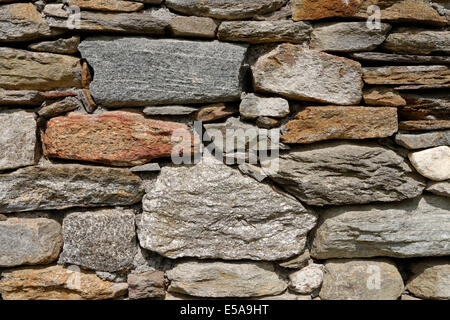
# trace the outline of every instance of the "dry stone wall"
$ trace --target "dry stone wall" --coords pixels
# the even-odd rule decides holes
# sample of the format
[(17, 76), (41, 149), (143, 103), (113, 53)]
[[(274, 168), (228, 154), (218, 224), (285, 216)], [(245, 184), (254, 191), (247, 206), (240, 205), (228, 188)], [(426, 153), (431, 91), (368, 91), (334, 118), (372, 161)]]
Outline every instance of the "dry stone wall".
[(290, 0), (48, 0), (28, 1), (0, 0), (0, 294), (2, 299), (201, 299), (230, 298), (302, 300), (321, 299), (450, 299), (450, 6), (447, 0)]

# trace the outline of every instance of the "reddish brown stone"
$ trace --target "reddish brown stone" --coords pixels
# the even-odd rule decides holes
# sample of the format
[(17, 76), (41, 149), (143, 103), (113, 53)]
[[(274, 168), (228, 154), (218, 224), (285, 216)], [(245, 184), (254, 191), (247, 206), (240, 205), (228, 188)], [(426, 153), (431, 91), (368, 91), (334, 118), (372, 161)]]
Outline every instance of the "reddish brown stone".
[(293, 11), (293, 21), (306, 20), (316, 20), (324, 18), (333, 17), (347, 17), (355, 15), (358, 12), (361, 5), (361, 0), (351, 0), (347, 1), (337, 0), (323, 0), (319, 1), (315, 0), (294, 0), (290, 3), (292, 3)]
[(182, 141), (181, 137), (171, 139), (175, 131), (190, 135), (188, 127), (184, 124), (162, 121), (145, 119), (142, 115), (126, 112), (117, 111), (96, 115), (71, 114), (66, 117), (57, 117), (50, 120), (42, 137), (44, 153), (46, 157), (86, 161), (109, 164), (117, 166), (134, 166), (144, 164), (155, 158), (170, 157), (173, 147)]
[(309, 143), (331, 139), (359, 139), (389, 137), (398, 131), (397, 120), (397, 109), (385, 107), (340, 107), (336, 106), (316, 107), (314, 106), (306, 108), (295, 116), (295, 119), (287, 123), (287, 132), (282, 137), (283, 143)]
[(48, 91), (46, 92), (41, 92), (40, 94), (43, 98), (48, 99), (55, 99), (62, 98), (70, 96), (77, 96), (77, 92), (75, 91)]
[(89, 88), (89, 86), (92, 80), (92, 77), (87, 62), (83, 61), (82, 64), (82, 87), (85, 88)]
[(371, 88), (364, 91), (363, 95), (365, 103), (369, 105), (391, 106), (392, 107), (403, 106), (407, 105), (405, 99), (395, 90), (391, 88), (381, 87), (374, 87), (376, 88)]
[(215, 104), (207, 106), (203, 108), (197, 113), (196, 117), (196, 121), (209, 122), (220, 119), (230, 116), (235, 113), (232, 111), (228, 110), (226, 105), (222, 103), (218, 104)]

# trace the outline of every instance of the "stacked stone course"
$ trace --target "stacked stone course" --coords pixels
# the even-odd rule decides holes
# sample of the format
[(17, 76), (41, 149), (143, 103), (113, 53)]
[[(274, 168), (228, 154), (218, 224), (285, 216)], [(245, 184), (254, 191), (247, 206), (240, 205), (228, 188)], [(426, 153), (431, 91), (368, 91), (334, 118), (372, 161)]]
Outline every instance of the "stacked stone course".
[[(130, 0), (48, 0), (28, 1), (0, 0), (0, 299), (204, 299), (227, 298), (300, 300), (369, 299), (450, 299), (450, 5), (446, 0)], [(259, 129), (259, 141), (245, 141), (246, 149), (219, 138), (216, 133), (236, 133)], [(219, 159), (205, 153), (196, 164), (173, 163), (171, 154), (193, 159), (207, 146), (214, 146)], [(280, 153), (276, 160), (261, 156), (277, 149)], [(177, 150), (184, 137), (188, 139), (187, 148)], [(252, 158), (257, 163), (241, 163)], [(72, 15), (76, 7), (81, 15)], [(280, 144), (272, 137), (280, 135)]]

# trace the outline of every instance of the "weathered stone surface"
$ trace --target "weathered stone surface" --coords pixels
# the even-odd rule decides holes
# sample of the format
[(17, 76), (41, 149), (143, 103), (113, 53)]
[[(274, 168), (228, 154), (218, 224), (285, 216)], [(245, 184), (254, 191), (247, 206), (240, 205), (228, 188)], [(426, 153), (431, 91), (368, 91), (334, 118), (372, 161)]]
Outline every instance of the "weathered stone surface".
[(0, 88), (0, 105), (24, 106), (38, 106), (45, 100), (42, 96), (39, 91), (29, 90), (7, 90)]
[(229, 155), (235, 152), (252, 152), (272, 150), (276, 150), (280, 149), (282, 145), (279, 141), (280, 131), (278, 128), (269, 130), (259, 128), (249, 123), (242, 122), (239, 118), (231, 117), (224, 123), (219, 123), (205, 124), (206, 134), (213, 142), (210, 147), (213, 146), (216, 152), (221, 152)]
[(276, 11), (264, 14), (257, 15), (253, 17), (253, 20), (262, 21), (273, 21), (286, 20), (291, 19), (292, 15), (291, 1), (288, 1), (285, 6)]
[(125, 13), (117, 13), (119, 14), (85, 11), (80, 12), (80, 25), (75, 25), (69, 16), (57, 17), (50, 16), (45, 19), (51, 27), (61, 29), (70, 29), (70, 26), (79, 31), (108, 32), (117, 33), (137, 34), (158, 35), (164, 35), (168, 22), (155, 17), (149, 12)]
[(81, 87), (81, 70), (80, 59), (64, 55), (60, 55), (48, 53), (37, 53), (16, 49), (0, 47), (0, 65), (10, 66), (7, 68), (2, 68), (2, 72), (0, 75), (0, 87), (5, 89), (20, 90), (51, 90), (56, 88), (71, 87)]
[(432, 256), (441, 256), (448, 255), (450, 251), (450, 244), (448, 240), (450, 233), (450, 199), (431, 195), (426, 195), (421, 197), (397, 203), (383, 204), (373, 204), (358, 206), (337, 207), (326, 209), (321, 215), (322, 219), (315, 234), (311, 253), (313, 257), (320, 259), (386, 256), (405, 258), (409, 257)]
[(95, 101), (99, 104), (110, 106), (145, 106), (151, 104), (182, 104), (186, 103), (228, 101), (239, 99), (241, 93), (242, 67), (245, 54), (247, 50), (245, 46), (224, 43), (208, 42), (200, 42), (168, 39), (164, 40), (141, 38), (89, 38), (81, 43), (79, 50), (93, 68), (95, 76), (90, 88)]
[(79, 108), (83, 108), (82, 104), (77, 98), (68, 96), (64, 99), (47, 105), (46, 102), (43, 106), (38, 112), (39, 116), (46, 118), (50, 118)]
[(368, 89), (364, 90), (363, 97), (366, 104), (370, 105), (389, 106), (396, 107), (401, 106), (405, 106), (406, 102), (404, 98), (394, 89), (386, 87), (375, 87)]
[(0, 221), (0, 267), (9, 267), (22, 265), (26, 264), (30, 265), (41, 264), (46, 264), (54, 261), (58, 258), (62, 245), (61, 225), (54, 220), (45, 218), (22, 218), (10, 217), (4, 221)]
[(113, 283), (102, 280), (93, 273), (82, 270), (78, 270), (72, 267), (66, 268), (59, 266), (44, 267), (33, 267), (7, 270), (3, 271), (0, 281), (0, 294), (4, 300), (95, 300), (116, 298), (126, 294), (127, 290), (127, 283)]
[(308, 211), (296, 200), (273, 190), (270, 186), (262, 184), (213, 158), (206, 155), (200, 163), (192, 167), (163, 167), (151, 191), (145, 195), (143, 202), (144, 213), (138, 227), (138, 234), (141, 246), (169, 258), (190, 257), (206, 258), (268, 260), (284, 259), (300, 253), (304, 250), (307, 232), (315, 226), (316, 217)]
[(450, 130), (445, 131), (438, 131), (422, 133), (415, 134), (403, 133), (398, 133), (395, 137), (395, 142), (400, 145), (408, 149), (421, 149), (440, 146), (450, 146)]
[(374, 49), (384, 41), (391, 28), (389, 24), (382, 23), (379, 29), (368, 29), (366, 22), (340, 22), (338, 23), (324, 23), (315, 25), (311, 37), (310, 48), (321, 51), (338, 52), (369, 51)]
[(26, 41), (44, 37), (53, 36), (62, 33), (51, 29), (32, 3), (12, 3), (14, 4), (0, 5), (0, 42)]
[(62, 229), (64, 241), (63, 250), (59, 259), (59, 263), (79, 265), (89, 269), (112, 272), (126, 269), (132, 266), (136, 250), (135, 221), (135, 215), (132, 210), (110, 209), (99, 209), (101, 210), (89, 211), (71, 212), (64, 217)]
[(67, 0), (67, 4), (71, 6), (76, 6), (82, 9), (102, 11), (121, 12), (132, 12), (140, 10), (144, 8), (144, 5), (141, 3), (129, 1), (115, 0), (110, 0), (106, 1), (102, 0)]
[(441, 130), (450, 129), (450, 120), (415, 120), (417, 121), (411, 120), (413, 121), (401, 121), (399, 124), (399, 129), (401, 130), (412, 131), (418, 131), (437, 130)]
[(374, 14), (374, 10), (369, 8), (374, 5), (381, 9), (380, 14), (381, 21), (396, 22), (414, 22), (439, 26), (444, 26), (448, 23), (445, 18), (439, 15), (437, 11), (433, 9), (428, 1), (418, 0), (347, 0), (327, 0), (323, 1), (311, 0), (293, 0), (293, 20), (316, 20), (324, 18), (339, 17), (354, 17), (366, 19)]
[(217, 23), (213, 19), (205, 17), (196, 17), (192, 16), (188, 17), (182, 16), (178, 16), (169, 20), (169, 26), (171, 31), (174, 36), (192, 37), (207, 38), (214, 38), (216, 34), (217, 27)]
[(199, 109), (190, 107), (182, 106), (157, 106), (153, 107), (146, 107), (143, 111), (143, 113), (149, 116), (167, 115), (174, 116), (189, 115), (193, 113), (199, 111), (197, 110)]
[(74, 54), (78, 52), (78, 46), (80, 42), (80, 36), (73, 36), (70, 38), (63, 38), (53, 41), (46, 41), (33, 44), (29, 45), (27, 49), (34, 51), (46, 52), (64, 54)]
[(443, 89), (441, 94), (436, 92), (428, 93), (421, 92), (418, 94), (414, 93), (402, 92), (402, 94), (407, 104), (399, 109), (399, 116), (404, 120), (444, 119), (450, 119), (450, 100), (448, 95)]
[(357, 13), (360, 6), (361, 2), (360, 0), (351, 0), (347, 1), (337, 0), (326, 0), (322, 1), (310, 0), (292, 0), (291, 3), (293, 10), (293, 17), (294, 21), (303, 20), (316, 20), (324, 18), (333, 17), (346, 17), (355, 15)]
[(450, 179), (450, 146), (441, 146), (421, 151), (413, 152), (409, 154), (409, 158), (412, 164), (419, 173), (424, 176), (434, 181), (442, 181)]
[(235, 113), (235, 112), (230, 109), (228, 109), (226, 105), (222, 103), (218, 104), (217, 104), (206, 106), (200, 109), (196, 115), (196, 120), (199, 121), (205, 122), (209, 122), (225, 118)]
[(384, 48), (396, 53), (425, 55), (433, 53), (437, 53), (441, 52), (446, 54), (450, 53), (450, 31), (446, 30), (432, 30), (413, 28), (400, 28), (391, 33), (383, 44)]
[(8, 110), (4, 111), (0, 111), (0, 170), (12, 169), (36, 164), (36, 145), (37, 125), (34, 113), (21, 110)]
[(362, 97), (362, 74), (360, 64), (352, 60), (331, 55), (290, 44), (281, 44), (270, 52), (260, 56), (252, 66), (254, 87), (256, 91), (275, 93), (293, 99), (344, 105), (358, 104)]
[(224, 20), (243, 19), (251, 18), (256, 15), (268, 13), (276, 10), (282, 7), (288, 0), (167, 0), (166, 5), (173, 10), (184, 14), (211, 17)]
[(129, 170), (79, 165), (53, 165), (48, 167), (38, 166), (23, 168), (8, 174), (0, 174), (0, 184), (2, 191), (0, 195), (0, 212), (15, 212), (39, 210), (62, 209), (73, 207), (109, 206), (122, 205), (130, 205), (140, 201), (142, 197), (143, 191), (140, 178), (133, 174)]
[(298, 271), (294, 272), (289, 275), (289, 288), (297, 293), (304, 294), (309, 294), (313, 291), (319, 288), (322, 284), (323, 279), (324, 275), (324, 269), (323, 265), (313, 263), (305, 267)]
[(420, 298), (425, 299), (450, 300), (450, 260), (447, 258), (435, 258), (418, 262), (414, 262), (410, 264), (409, 268), (412, 274), (407, 283), (407, 289), (414, 295)]
[(320, 298), (324, 300), (395, 300), (402, 294), (404, 287), (402, 278), (394, 263), (386, 259), (362, 260), (355, 260), (333, 259), (325, 262), (325, 274), (321, 291), (320, 292)]
[(328, 142), (294, 148), (288, 153), (280, 156), (278, 171), (265, 170), (271, 179), (279, 183), (287, 191), (308, 204), (321, 206), (331, 204), (338, 205), (362, 203), (377, 201), (385, 202), (396, 201), (419, 196), (422, 192), (425, 186), (423, 179), (413, 171), (404, 159), (393, 151), (374, 143), (346, 142)]
[(245, 94), (241, 97), (242, 99), (239, 111), (243, 119), (255, 119), (259, 117), (269, 117), (282, 118), (286, 116), (290, 113), (289, 105), (288, 101), (282, 98), (267, 98), (263, 97), (253, 94)]
[(229, 21), (221, 23), (218, 30), (218, 38), (222, 41), (233, 41), (253, 43), (290, 42), (295, 43), (302, 43), (309, 40), (311, 31), (312, 29), (310, 24), (302, 22), (296, 22), (285, 20), (279, 21)]
[(450, 181), (434, 182), (430, 181), (432, 182), (429, 182), (427, 187), (426, 190), (440, 196), (450, 197)]
[(384, 63), (389, 62), (416, 64), (450, 64), (450, 56), (432, 56), (410, 55), (393, 54), (378, 52), (361, 52), (359, 53), (352, 53), (351, 57), (357, 60), (369, 61), (384, 62)]
[(180, 143), (183, 139), (171, 137), (176, 132), (184, 132), (190, 136), (188, 126), (177, 123), (146, 119), (141, 115), (135, 113), (116, 111), (95, 115), (89, 115), (71, 114), (67, 117), (61, 117), (53, 118), (47, 123), (47, 127), (42, 137), (44, 155), (49, 157), (103, 163), (119, 166), (133, 166), (145, 164), (155, 158), (170, 157), (174, 146)]
[(324, 140), (335, 139), (361, 139), (389, 137), (398, 131), (397, 118), (397, 109), (385, 107), (341, 107), (335, 106), (319, 107), (314, 106), (306, 108), (295, 116), (294, 120), (289, 121), (286, 125), (287, 132), (282, 135), (282, 143), (310, 143)]
[(128, 295), (130, 299), (137, 299), (160, 298), (165, 298), (165, 287), (164, 272), (158, 271), (150, 271), (140, 274), (128, 274), (128, 286), (129, 290)]
[(435, 65), (431, 66), (400, 66), (378, 67), (369, 67), (363, 68), (363, 78), (366, 84), (396, 85), (401, 84), (407, 85), (410, 84), (435, 85), (450, 84), (450, 71), (448, 66), (440, 65)]
[(184, 262), (177, 265), (171, 270), (167, 271), (167, 276), (171, 282), (168, 291), (172, 293), (179, 293), (199, 297), (215, 298), (222, 297), (254, 297), (280, 294), (287, 288), (287, 284), (276, 274), (273, 265), (264, 262), (254, 263), (210, 262)]

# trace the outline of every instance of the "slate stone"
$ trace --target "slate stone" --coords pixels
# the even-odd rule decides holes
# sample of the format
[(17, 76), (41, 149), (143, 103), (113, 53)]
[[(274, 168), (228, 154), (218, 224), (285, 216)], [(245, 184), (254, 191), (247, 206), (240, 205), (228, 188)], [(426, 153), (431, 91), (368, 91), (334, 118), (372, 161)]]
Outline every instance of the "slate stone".
[[(288, 153), (280, 155), (278, 171), (265, 170), (271, 179), (281, 185), (283, 189), (310, 205), (342, 205), (367, 203), (376, 201), (383, 202), (398, 201), (419, 196), (425, 187), (424, 179), (417, 174), (413, 170), (404, 159), (393, 151), (374, 143), (335, 141), (292, 148)], [(262, 167), (266, 168), (266, 163), (262, 162)]]
[(450, 130), (445, 131), (437, 131), (422, 133), (398, 133), (395, 137), (395, 142), (400, 145), (408, 149), (414, 150), (415, 149), (421, 149), (440, 146), (450, 146)]
[(332, 207), (321, 212), (321, 220), (313, 237), (311, 255), (318, 259), (368, 257), (385, 256), (401, 258), (432, 256), (444, 256), (450, 254), (450, 244), (448, 240), (450, 235), (450, 199), (432, 195), (425, 195), (420, 197), (401, 202), (385, 204), (371, 204), (355, 206)]
[(14, 172), (0, 175), (0, 187), (2, 191), (0, 195), (0, 213), (42, 210), (63, 209), (73, 207), (90, 207), (124, 205), (130, 205), (141, 201), (143, 193), (140, 178), (133, 174), (129, 170), (70, 164), (65, 165), (35, 166), (20, 169)]
[(448, 54), (450, 51), (450, 31), (446, 30), (434, 30), (415, 28), (399, 28), (390, 33), (383, 45), (384, 48), (395, 53), (407, 54), (428, 55), (432, 53), (443, 53)]
[(161, 40), (142, 38), (89, 38), (80, 44), (79, 50), (94, 70), (95, 77), (90, 87), (92, 95), (97, 103), (106, 106), (145, 106), (159, 104), (178, 104), (208, 102), (220, 102), (238, 100), (242, 91), (243, 61), (247, 50), (245, 46), (215, 42), (201, 42), (169, 39)]

